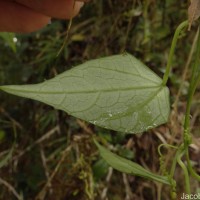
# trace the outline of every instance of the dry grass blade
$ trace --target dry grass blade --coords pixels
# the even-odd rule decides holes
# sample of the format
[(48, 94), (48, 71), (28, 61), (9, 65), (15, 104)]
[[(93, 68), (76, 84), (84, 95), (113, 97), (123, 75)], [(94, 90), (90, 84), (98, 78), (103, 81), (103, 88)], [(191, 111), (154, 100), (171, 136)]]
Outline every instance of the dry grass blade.
[(45, 140), (49, 138), (56, 133), (59, 132), (59, 127), (58, 125), (56, 126), (45, 134), (40, 138), (33, 143), (29, 146), (24, 149), (21, 153), (13, 158), (13, 160), (17, 160), (27, 152), (29, 151), (38, 144), (39, 144)]
[(191, 3), (188, 9), (188, 15), (189, 25), (188, 30), (190, 30), (193, 23), (195, 21), (200, 17), (200, 0), (191, 0)]
[(66, 156), (70, 151), (72, 147), (71, 145), (69, 146), (62, 152), (62, 156), (55, 168), (51, 175), (50, 176), (46, 183), (42, 189), (39, 193), (37, 197), (36, 196), (36, 200), (44, 200), (47, 192), (47, 188), (51, 185), (51, 182), (54, 177), (58, 171)]
[(6, 181), (1, 178), (0, 179), (0, 184), (3, 184), (6, 188), (7, 186), (8, 190), (12, 192), (15, 197), (19, 200), (22, 200), (23, 199), (17, 192), (12, 185), (11, 185)]

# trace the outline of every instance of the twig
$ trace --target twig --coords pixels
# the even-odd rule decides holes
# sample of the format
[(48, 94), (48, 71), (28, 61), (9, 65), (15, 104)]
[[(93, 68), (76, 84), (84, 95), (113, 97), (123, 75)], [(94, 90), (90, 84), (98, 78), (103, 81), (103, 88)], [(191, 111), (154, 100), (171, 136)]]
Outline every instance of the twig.
[(92, 128), (90, 128), (85, 124), (86, 123), (81, 120), (78, 119), (76, 120), (79, 126), (87, 133), (92, 134), (90, 135), (94, 134), (92, 130), (90, 129)]
[(163, 136), (159, 131), (154, 131), (155, 134), (160, 140), (163, 144), (167, 144), (167, 141), (166, 140)]
[[(109, 167), (108, 173), (106, 179), (107, 185), (110, 181), (113, 173), (113, 168), (111, 167)], [(108, 186), (104, 188), (101, 195), (101, 199), (104, 200), (108, 198), (106, 198), (107, 196)]]
[(9, 115), (10, 114), (6, 112), (4, 108), (0, 107), (0, 113), (1, 113), (6, 117), (15, 125), (20, 129), (23, 130), (23, 129), (22, 125)]
[(16, 160), (20, 158), (18, 157), (20, 157), (29, 151), (38, 144), (49, 138), (51, 136), (57, 132), (59, 132), (59, 127), (58, 125), (56, 126), (45, 134), (40, 138), (32, 144), (30, 146), (26, 147), (24, 151), (23, 151), (18, 155), (13, 158), (13, 160)]
[(11, 185), (6, 181), (1, 178), (0, 179), (0, 184), (3, 184), (6, 188), (7, 186), (8, 190), (12, 192), (15, 197), (19, 200), (23, 200), (23, 196), (22, 198), (17, 192), (12, 185)]
[(69, 151), (70, 151), (72, 147), (71, 145), (69, 146), (63, 151), (62, 156), (55, 168), (51, 175), (47, 181), (45, 185), (39, 193), (36, 198), (36, 200), (41, 200), (45, 199), (46, 194), (46, 190), (47, 188), (50, 184), (52, 180), (58, 171), (62, 163), (63, 163), (66, 156)]
[(125, 187), (126, 195), (125, 200), (132, 200), (133, 198), (133, 194), (131, 190), (131, 188), (128, 181), (127, 176), (127, 174), (123, 173), (122, 176), (123, 176), (123, 180)]
[[(45, 171), (45, 174), (48, 181), (50, 177), (49, 173), (49, 170), (47, 166), (47, 159), (46, 159), (44, 151), (42, 145), (40, 145), (40, 153), (42, 161), (43, 166)], [(49, 188), (50, 193), (52, 193), (51, 181), (48, 186)]]

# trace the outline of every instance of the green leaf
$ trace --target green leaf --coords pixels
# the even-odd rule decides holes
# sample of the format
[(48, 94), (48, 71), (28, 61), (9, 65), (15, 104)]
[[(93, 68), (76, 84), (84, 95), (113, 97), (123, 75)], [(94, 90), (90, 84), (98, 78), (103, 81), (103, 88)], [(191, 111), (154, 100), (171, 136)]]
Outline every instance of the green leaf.
[(125, 54), (107, 57), (86, 62), (85, 63), (63, 73), (52, 79), (39, 84), (18, 86), (17, 85), (5, 86), (0, 87), (4, 91), (20, 96), (40, 101), (50, 105), (58, 109), (63, 110), (76, 117), (90, 122), (94, 124), (105, 128), (123, 132), (136, 133), (141, 132), (167, 122), (169, 114), (169, 93), (168, 88), (162, 85), (162, 81), (156, 74), (130, 54), (125, 53)]
[(134, 157), (134, 152), (131, 150), (126, 148), (122, 148), (122, 146), (117, 145), (115, 145), (120, 147), (118, 147), (119, 155), (119, 156), (129, 159), (133, 159)]
[(164, 184), (169, 184), (170, 186), (170, 183), (168, 179), (168, 177), (155, 174), (145, 169), (141, 166), (138, 164), (126, 159), (115, 154), (111, 152), (94, 140), (95, 143), (99, 150), (101, 155), (110, 166), (119, 171), (125, 173), (142, 177), (155, 181), (160, 182)]
[(2, 32), (0, 32), (0, 37), (7, 43), (14, 53), (16, 53), (16, 45), (14, 41), (15, 35), (14, 33)]
[(94, 178), (97, 180), (101, 179), (101, 178), (107, 174), (109, 166), (105, 160), (101, 158), (101, 159), (96, 161), (93, 166), (92, 168), (93, 170)]

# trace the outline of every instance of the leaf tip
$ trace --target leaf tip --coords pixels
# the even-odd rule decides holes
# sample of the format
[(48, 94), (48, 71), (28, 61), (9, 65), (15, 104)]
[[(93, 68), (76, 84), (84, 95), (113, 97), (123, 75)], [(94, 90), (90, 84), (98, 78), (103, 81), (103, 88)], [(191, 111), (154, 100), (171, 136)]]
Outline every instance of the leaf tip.
[(0, 86), (0, 90), (7, 92), (9, 90), (9, 86), (3, 85), (4, 86)]
[(5, 86), (0, 86), (0, 90), (5, 90)]

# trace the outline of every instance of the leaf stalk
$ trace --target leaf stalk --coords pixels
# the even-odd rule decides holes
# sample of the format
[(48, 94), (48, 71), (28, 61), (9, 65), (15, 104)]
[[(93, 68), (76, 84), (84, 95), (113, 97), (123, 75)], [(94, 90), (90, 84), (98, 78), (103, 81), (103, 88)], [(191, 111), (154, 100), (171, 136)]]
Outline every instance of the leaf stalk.
[(162, 85), (165, 86), (168, 80), (172, 65), (173, 58), (175, 50), (176, 45), (181, 32), (182, 32), (185, 27), (188, 26), (188, 22), (187, 20), (183, 22), (177, 27), (177, 28), (174, 35), (171, 46), (170, 50), (169, 57), (167, 64), (165, 73), (163, 77), (163, 80)]

